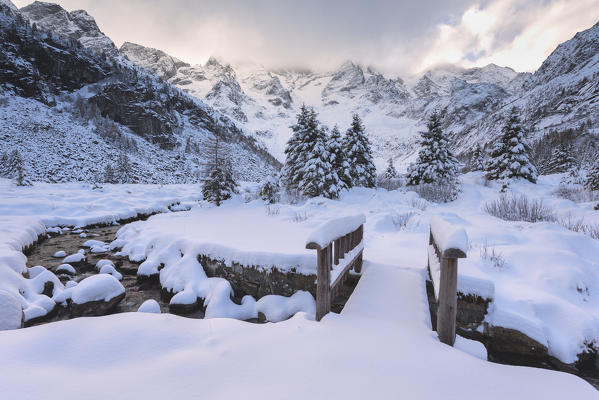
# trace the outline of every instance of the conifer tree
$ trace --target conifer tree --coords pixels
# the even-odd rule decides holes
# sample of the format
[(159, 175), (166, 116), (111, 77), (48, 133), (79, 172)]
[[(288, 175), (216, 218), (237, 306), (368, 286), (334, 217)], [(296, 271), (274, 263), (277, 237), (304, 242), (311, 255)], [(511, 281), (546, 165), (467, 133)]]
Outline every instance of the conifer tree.
[(351, 126), (347, 131), (343, 143), (343, 149), (347, 163), (345, 171), (342, 178), (348, 187), (355, 187), (359, 186), (372, 188), (376, 186), (376, 168), (374, 164), (369, 140), (365, 132), (365, 128), (358, 114), (354, 114)]
[(398, 174), (393, 164), (393, 159), (389, 157), (388, 161), (388, 165), (384, 173), (383, 178), (388, 181), (398, 178)]
[(499, 141), (495, 146), (486, 165), (486, 175), (489, 180), (506, 180), (514, 178), (524, 178), (535, 184), (538, 173), (536, 169), (530, 160), (530, 147), (527, 140), (518, 115), (518, 109), (514, 107), (511, 111), (508, 119), (502, 130), (502, 135)]
[(261, 199), (271, 204), (278, 202), (280, 198), (279, 193), (279, 183), (276, 177), (271, 175), (266, 178), (262, 183), (260, 187), (259, 194)]
[(219, 206), (225, 200), (231, 198), (232, 194), (236, 192), (236, 184), (233, 178), (232, 165), (230, 161), (227, 159), (219, 163), (212, 166), (209, 172), (208, 178), (204, 183), (202, 190), (204, 200), (212, 202)]
[(8, 175), (8, 170), (9, 160), (10, 156), (9, 156), (8, 152), (4, 151), (0, 156), (0, 177), (7, 177)]
[(543, 171), (544, 174), (560, 173), (568, 171), (575, 167), (577, 163), (576, 159), (572, 155), (572, 151), (571, 147), (564, 144), (561, 144), (553, 150), (551, 156), (546, 165)]
[(288, 190), (295, 190), (299, 189), (299, 184), (302, 180), (302, 168), (305, 164), (306, 160), (306, 151), (310, 146), (309, 141), (314, 138), (318, 129), (318, 122), (316, 119), (316, 114), (313, 108), (301, 105), (300, 112), (297, 116), (297, 122), (291, 128), (293, 132), (287, 143), (285, 151), (286, 159), (282, 174), (283, 183)]
[(206, 160), (206, 173), (207, 177), (204, 182), (202, 189), (203, 199), (215, 203), (218, 207), (225, 200), (231, 198), (232, 194), (236, 193), (236, 183), (233, 177), (233, 171), (228, 152), (222, 143), (220, 135), (220, 130), (217, 126), (217, 131), (213, 138), (208, 139), (206, 148), (204, 150), (203, 155)]
[(310, 197), (322, 196), (333, 199), (338, 197), (339, 193), (339, 179), (330, 162), (330, 155), (327, 146), (327, 142), (328, 136), (325, 128), (317, 128), (316, 131), (310, 133), (310, 139), (305, 141), (304, 150), (305, 164), (299, 169), (299, 173), (302, 177), (299, 183), (299, 187), (303, 195)]
[(116, 179), (114, 171), (112, 165), (108, 162), (105, 166), (103, 180), (106, 183), (116, 183)]
[(328, 139), (328, 148), (330, 157), (330, 161), (333, 171), (335, 171), (339, 180), (338, 186), (340, 191), (347, 188), (346, 181), (351, 181), (351, 177), (347, 175), (349, 169), (343, 149), (343, 142), (340, 131), (336, 124), (331, 131), (331, 133)]
[(21, 164), (16, 165), (15, 182), (17, 186), (31, 186), (32, 184), (27, 175), (25, 168), (25, 167), (22, 162)]
[(439, 114), (435, 112), (430, 117), (427, 126), (427, 131), (421, 133), (422, 138), (420, 143), (421, 147), (416, 162), (409, 167), (408, 176), (408, 185), (414, 185), (436, 183), (451, 183), (456, 178), (459, 163), (449, 148), (448, 141), (441, 128), (441, 122)]
[(586, 178), (585, 185), (589, 190), (599, 190), (599, 161), (596, 161), (595, 163), (588, 173)]
[(483, 151), (480, 145), (477, 145), (472, 155), (470, 162), (470, 171), (484, 171), (485, 169), (485, 156)]

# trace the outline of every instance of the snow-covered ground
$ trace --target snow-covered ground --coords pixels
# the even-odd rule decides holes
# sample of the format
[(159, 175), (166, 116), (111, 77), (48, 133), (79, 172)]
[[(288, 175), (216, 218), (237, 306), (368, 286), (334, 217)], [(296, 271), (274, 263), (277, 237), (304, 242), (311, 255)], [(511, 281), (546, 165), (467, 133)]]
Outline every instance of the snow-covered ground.
[[(476, 398), (599, 398), (597, 392), (576, 376), (536, 369), (486, 363), (482, 345), (459, 338), (454, 349), (440, 343), (431, 328), (425, 288), (429, 219), (435, 215), (452, 220), (466, 230), (469, 239), (468, 258), (459, 261), (460, 290), (484, 290), (493, 297), (487, 322), (515, 328), (548, 346), (550, 353), (565, 362), (572, 362), (585, 344), (599, 341), (599, 242), (553, 223), (506, 222), (486, 214), (481, 206), (499, 195), (498, 186), (483, 187), (479, 173), (462, 176), (463, 190), (457, 201), (442, 205), (424, 202), (413, 192), (354, 189), (337, 201), (314, 199), (296, 204), (265, 205), (260, 201), (245, 202), (239, 196), (218, 208), (192, 201), (199, 196), (196, 186), (109, 186), (99, 192), (81, 184), (37, 185), (32, 188), (16, 188), (3, 181), (0, 196), (0, 271), (22, 271), (26, 262), (19, 249), (34, 240), (47, 227), (59, 224), (80, 225), (128, 217), (137, 212), (159, 211), (178, 199), (195, 206), (188, 212), (160, 214), (121, 228), (117, 241), (125, 253), (152, 266), (161, 257), (168, 261), (175, 253), (182, 265), (193, 252), (207, 252), (230, 261), (247, 261), (268, 267), (268, 262), (310, 267), (308, 260), (316, 260), (315, 252), (304, 249), (308, 235), (323, 222), (335, 217), (366, 214), (363, 276), (341, 315), (329, 314), (319, 324), (303, 311), (288, 321), (257, 325), (226, 318), (195, 320), (164, 314), (128, 313), (96, 318), (80, 318), (21, 330), (0, 332), (0, 388), (11, 397), (52, 399), (130, 397), (132, 393), (141, 398), (185, 397), (193, 393), (209, 398), (253, 397), (280, 398), (385, 398), (394, 397), (427, 398), (444, 397), (465, 399)], [(513, 191), (542, 199), (561, 214), (585, 218), (587, 223), (599, 223), (599, 216), (590, 203), (578, 204), (552, 196), (560, 176), (542, 177), (539, 184), (515, 183)], [(494, 250), (503, 261), (499, 266), (484, 255)], [(180, 274), (179, 279), (209, 279), (199, 275)], [(68, 389), (61, 383), (69, 376)]]

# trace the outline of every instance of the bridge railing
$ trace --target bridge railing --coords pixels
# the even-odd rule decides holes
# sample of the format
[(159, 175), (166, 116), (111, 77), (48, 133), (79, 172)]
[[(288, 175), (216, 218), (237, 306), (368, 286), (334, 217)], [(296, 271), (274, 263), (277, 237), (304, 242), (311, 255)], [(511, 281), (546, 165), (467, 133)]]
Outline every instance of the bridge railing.
[(428, 255), (428, 266), (431, 276), (438, 304), (437, 319), (437, 331), (440, 341), (453, 346), (455, 339), (457, 304), (457, 270), (459, 258), (466, 258), (468, 243), (468, 238), (464, 229), (439, 216), (433, 216), (430, 222), (430, 229)]
[(320, 321), (331, 309), (331, 301), (341, 289), (343, 283), (347, 278), (352, 267), (356, 273), (361, 273), (363, 249), (363, 227), (365, 220), (364, 214), (334, 219), (326, 222), (316, 229), (307, 239), (306, 248), (317, 250), (317, 279), (316, 302), (316, 320)]

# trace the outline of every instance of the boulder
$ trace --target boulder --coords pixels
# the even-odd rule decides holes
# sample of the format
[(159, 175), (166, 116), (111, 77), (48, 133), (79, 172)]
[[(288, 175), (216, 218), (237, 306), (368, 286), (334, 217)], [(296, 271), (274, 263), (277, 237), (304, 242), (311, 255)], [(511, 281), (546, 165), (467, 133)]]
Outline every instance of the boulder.
[(104, 315), (108, 313), (121, 301), (125, 298), (125, 289), (121, 283), (114, 277), (108, 274), (100, 274), (98, 275), (93, 275), (81, 281), (78, 285), (74, 287), (71, 298), (71, 308), (70, 312), (72, 317)]

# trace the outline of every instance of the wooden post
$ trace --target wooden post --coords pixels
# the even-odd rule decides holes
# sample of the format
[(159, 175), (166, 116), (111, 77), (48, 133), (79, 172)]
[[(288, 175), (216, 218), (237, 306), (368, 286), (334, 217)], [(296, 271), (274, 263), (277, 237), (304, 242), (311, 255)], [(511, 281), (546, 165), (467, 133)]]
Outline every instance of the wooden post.
[[(362, 256), (362, 252), (361, 252), (356, 260), (355, 264), (354, 265), (354, 271), (357, 273), (361, 273), (362, 263), (363, 263)], [(363, 225), (362, 225), (358, 228), (357, 233), (358, 231), (357, 238), (357, 244), (358, 244), (363, 241)]]
[(334, 264), (337, 265), (339, 264), (340, 254), (340, 239), (336, 239), (335, 241), (334, 239)]
[(457, 300), (457, 258), (442, 258), (440, 261), (440, 281), (437, 318), (437, 332), (441, 342), (453, 346), (455, 339)]
[(317, 268), (316, 311), (316, 320), (320, 321), (324, 315), (330, 312), (331, 301), (330, 296), (330, 263), (329, 265), (330, 257), (330, 245), (322, 249), (318, 249), (317, 254)]
[(329, 270), (332, 270), (333, 262), (333, 244), (332, 242), (327, 246), (328, 262)]

